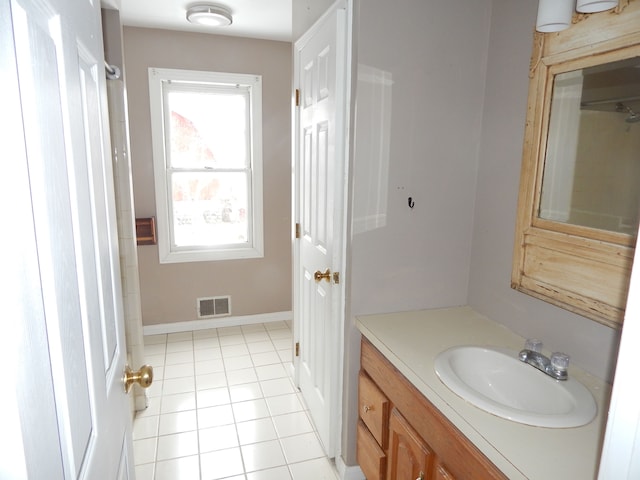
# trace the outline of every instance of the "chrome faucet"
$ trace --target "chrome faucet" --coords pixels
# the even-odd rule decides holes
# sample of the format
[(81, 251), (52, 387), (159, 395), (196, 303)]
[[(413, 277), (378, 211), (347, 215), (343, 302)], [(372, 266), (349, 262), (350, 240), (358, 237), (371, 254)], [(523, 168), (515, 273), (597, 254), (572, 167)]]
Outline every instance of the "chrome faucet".
[(542, 348), (542, 342), (535, 340), (527, 340), (524, 349), (520, 351), (518, 356), (520, 360), (530, 365), (557, 380), (568, 380), (568, 372), (569, 356), (563, 353), (557, 352), (552, 353), (551, 358), (547, 357), (540, 352)]

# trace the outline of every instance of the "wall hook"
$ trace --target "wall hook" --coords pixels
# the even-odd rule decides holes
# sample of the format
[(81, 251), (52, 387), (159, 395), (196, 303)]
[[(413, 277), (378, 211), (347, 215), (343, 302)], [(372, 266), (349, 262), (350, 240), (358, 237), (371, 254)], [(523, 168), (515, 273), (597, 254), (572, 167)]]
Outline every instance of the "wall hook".
[(415, 204), (415, 203), (412, 198), (413, 197), (408, 197), (408, 204), (409, 208), (413, 209)]

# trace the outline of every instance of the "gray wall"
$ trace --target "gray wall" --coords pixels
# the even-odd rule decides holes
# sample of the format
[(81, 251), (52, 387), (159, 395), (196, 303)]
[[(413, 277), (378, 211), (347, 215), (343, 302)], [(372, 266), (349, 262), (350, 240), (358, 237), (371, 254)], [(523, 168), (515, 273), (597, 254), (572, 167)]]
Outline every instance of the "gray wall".
[(493, 0), (493, 12), (484, 108), (475, 211), (469, 289), (469, 304), (475, 309), (525, 337), (541, 338), (548, 349), (563, 351), (571, 355), (572, 361), (599, 377), (611, 381), (617, 353), (619, 332), (588, 319), (511, 289), (510, 278), (525, 115), (527, 103), (529, 58), (532, 44), (532, 33), (536, 15), (536, 3), (525, 0)]
[(139, 246), (138, 250), (143, 321), (144, 325), (196, 320), (196, 297), (231, 295), (232, 315), (237, 316), (290, 311), (292, 307), (291, 254), (291, 204), (290, 200), (291, 170), (291, 119), (290, 110), (291, 88), (291, 43), (163, 30), (126, 27), (124, 31), (124, 41), (131, 139), (131, 150), (136, 218), (156, 215), (154, 188), (148, 88), (148, 67), (157, 67), (259, 74), (263, 76), (263, 150), (264, 238), (265, 256), (261, 259), (170, 264), (159, 264), (157, 246)]
[[(360, 337), (354, 325), (355, 314), (386, 312), (467, 304), (522, 336), (542, 338), (548, 348), (568, 352), (574, 362), (599, 377), (610, 381), (617, 351), (618, 332), (509, 288), (528, 87), (528, 73), (537, 3), (529, 0), (486, 0), (462, 3), (443, 0), (386, 2), (382, 0), (355, 0), (357, 9), (355, 44), (357, 64), (373, 67), (367, 71), (392, 73), (392, 85), (365, 99), (361, 92), (372, 90), (368, 84), (360, 89), (356, 107), (352, 253), (351, 257), (350, 318), (345, 329), (345, 376), (343, 424), (343, 458), (348, 465), (355, 464), (355, 428), (357, 417), (357, 375)], [(379, 131), (389, 130), (388, 180), (380, 184), (387, 196), (377, 209), (363, 210), (367, 214), (378, 213), (372, 226), (358, 221), (364, 198), (369, 202), (379, 200), (365, 184), (375, 185), (376, 167), (370, 159), (380, 157), (371, 147), (362, 157), (363, 136), (379, 144)], [(370, 106), (363, 108), (365, 100), (387, 106), (388, 115)], [(413, 210), (407, 208), (408, 195), (416, 202)], [(380, 101), (380, 96), (390, 95), (390, 102)], [(372, 114), (383, 118), (372, 123)], [(363, 174), (374, 180), (360, 181)], [(375, 129), (388, 122), (388, 129)]]

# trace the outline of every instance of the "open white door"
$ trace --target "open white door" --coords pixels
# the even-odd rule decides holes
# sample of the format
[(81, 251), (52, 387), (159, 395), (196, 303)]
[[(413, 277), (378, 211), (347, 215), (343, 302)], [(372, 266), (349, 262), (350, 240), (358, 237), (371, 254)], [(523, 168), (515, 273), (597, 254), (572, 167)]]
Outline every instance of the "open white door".
[(106, 103), (106, 92), (99, 1), (86, 0), (13, 0), (0, 2), (0, 54), (3, 100), (3, 172), (0, 185), (0, 203), (3, 214), (2, 250), (6, 256), (3, 279), (10, 280), (6, 329), (0, 347), (5, 365), (11, 365), (8, 380), (13, 389), (2, 401), (2, 416), (11, 417), (12, 442), (3, 436), (3, 444), (11, 444), (12, 456), (0, 459), (0, 478), (95, 479), (134, 479), (131, 443), (131, 421), (122, 379), (126, 355)]
[(344, 293), (345, 204), (347, 189), (346, 153), (348, 98), (348, 21), (347, 2), (338, 2), (295, 45), (294, 70), (294, 83), (299, 93), (299, 103), (296, 108), (294, 217), (298, 225), (299, 236), (294, 251), (294, 335), (299, 345), (299, 355), (296, 359), (296, 377), (327, 455), (332, 458), (335, 454), (340, 426), (340, 403), (342, 372), (344, 312)]

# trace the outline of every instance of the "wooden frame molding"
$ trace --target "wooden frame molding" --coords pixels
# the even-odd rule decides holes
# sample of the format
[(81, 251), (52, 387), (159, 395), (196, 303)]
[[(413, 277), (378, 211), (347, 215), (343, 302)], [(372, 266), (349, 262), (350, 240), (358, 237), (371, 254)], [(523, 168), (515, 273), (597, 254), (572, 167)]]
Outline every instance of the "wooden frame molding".
[(538, 215), (554, 77), (558, 74), (633, 57), (640, 56), (640, 1), (623, 0), (617, 8), (606, 12), (576, 16), (570, 28), (561, 32), (543, 34), (535, 32), (530, 68), (529, 98), (526, 119), (511, 284), (512, 288), (615, 328), (622, 325), (636, 238), (633, 236), (542, 219)]

